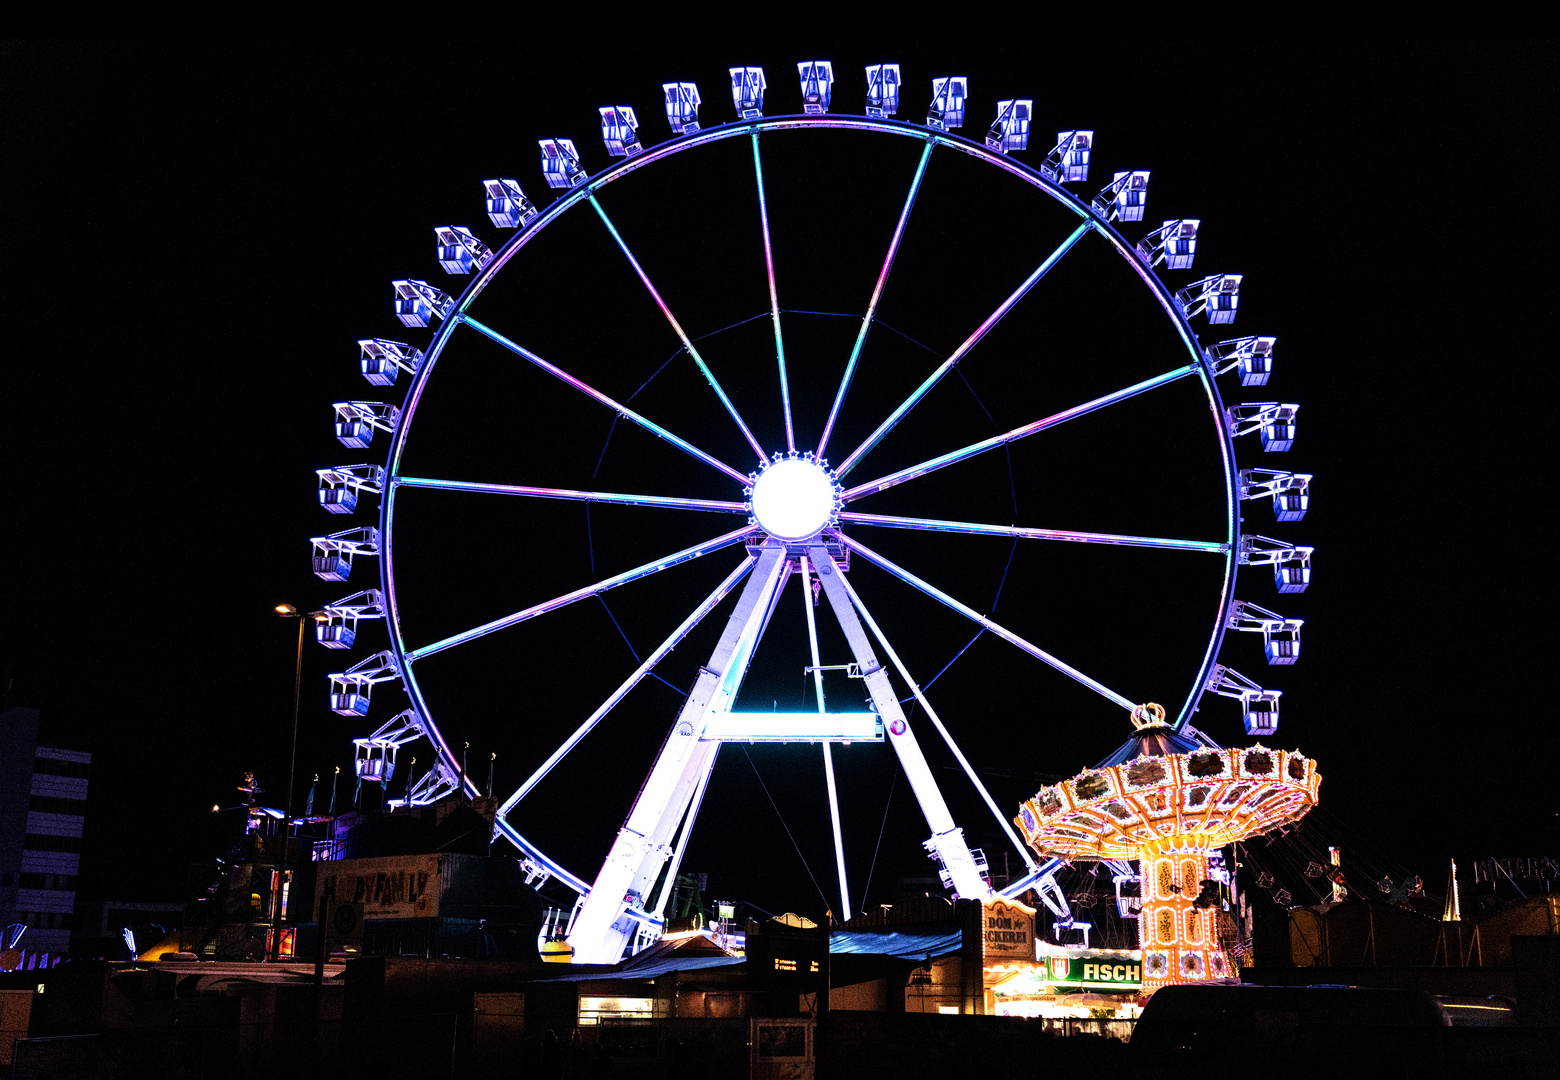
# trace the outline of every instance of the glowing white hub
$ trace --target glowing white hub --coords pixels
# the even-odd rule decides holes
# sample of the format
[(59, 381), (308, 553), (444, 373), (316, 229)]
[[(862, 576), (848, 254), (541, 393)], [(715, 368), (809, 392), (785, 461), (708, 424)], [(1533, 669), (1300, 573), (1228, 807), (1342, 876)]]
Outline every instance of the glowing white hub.
[(771, 465), (760, 474), (752, 489), (751, 501), (756, 522), (770, 535), (787, 540), (801, 540), (815, 535), (828, 524), (835, 505), (835, 489), (825, 470), (814, 462), (803, 459), (786, 459)]

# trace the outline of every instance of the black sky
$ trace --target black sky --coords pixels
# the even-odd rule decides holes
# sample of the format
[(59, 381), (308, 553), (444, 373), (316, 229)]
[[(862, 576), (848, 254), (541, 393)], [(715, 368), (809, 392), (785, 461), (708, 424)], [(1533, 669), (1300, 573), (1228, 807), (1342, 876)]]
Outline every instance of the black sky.
[[(731, 117), (723, 72), (737, 62), (766, 66), (771, 115), (796, 108), (795, 60), (833, 59), (838, 112), (860, 112), (863, 63), (898, 59), (907, 79), (902, 119), (917, 119), (932, 75), (970, 76), (969, 137), (980, 137), (999, 97), (1034, 97), (1037, 130), (1096, 129), (1092, 193), (1115, 169), (1152, 168), (1148, 218), (1202, 217), (1198, 271), (1247, 274), (1237, 332), (1278, 336), (1277, 374), (1262, 392), (1220, 383), (1227, 399), (1301, 402), (1300, 438), (1283, 458), (1239, 445), (1240, 464), (1314, 472), (1313, 511), (1300, 525), (1274, 526), (1265, 505), (1246, 503), (1247, 529), (1317, 546), (1315, 585), (1303, 597), (1278, 597), (1259, 570), (1242, 574), (1238, 596), (1308, 620), (1301, 663), (1269, 670), (1250, 638), (1231, 636), (1222, 659), (1286, 692), (1278, 742), (1318, 758), (1330, 812), (1427, 877), (1444, 859), (1553, 852), (1547, 530), (1553, 282), (1556, 46), (1547, 44), (1270, 46), (1139, 43), (1104, 51), (825, 42), (610, 48), (584, 41), (547, 52), (486, 45), (264, 46), (9, 43), (0, 47), (0, 288), (10, 329), (0, 396), (5, 540), (0, 645), (14, 703), (42, 707), (48, 738), (95, 753), (84, 890), (106, 896), (167, 895), (247, 767), (281, 798), (294, 639), (271, 605), (315, 606), (374, 583), (369, 560), (346, 587), (309, 575), (306, 538), (371, 520), (327, 517), (315, 503), (313, 469), (383, 455), (343, 449), (330, 434), (330, 402), (381, 397), (356, 374), (356, 338), (428, 339), (392, 319), (389, 280), (415, 276), (459, 292), (433, 259), (433, 225), (466, 225), (495, 248), (507, 237), (482, 214), (480, 179), (512, 176), (545, 204), (535, 139), (572, 136), (592, 173), (609, 163), (597, 136), (597, 105), (633, 104), (647, 144), (668, 138), (658, 87), (673, 77), (701, 84), (706, 126)], [(457, 591), (488, 618), (730, 527), (721, 517), (655, 525), (595, 510), (587, 543), (580, 509), (429, 503), (406, 543), (430, 627), (471, 625)], [(1149, 559), (1125, 559), (1085, 592), (1086, 557), (1022, 551), (996, 617), (1058, 626), (1056, 651), (1093, 657), (1147, 698), (1186, 673), (1179, 604), (1207, 607), (1203, 581)], [(499, 643), (430, 680), (461, 715), (443, 723), (513, 785), (535, 730), (577, 712), (633, 667), (627, 646), (598, 604)], [(891, 279), (882, 318), (909, 338), (874, 332), (884, 396), (933, 367), (987, 297), (1056, 241), (1061, 219), (1001, 219), (1004, 191), (948, 169), (927, 179), (951, 246), (907, 238), (945, 277)], [(504, 354), (472, 346), (428, 409), (427, 468), (487, 470), (471, 478), (584, 487), (593, 479), (611, 417), (516, 373)], [(1142, 288), (1103, 322), (1084, 303), (1130, 289), (1103, 257), (1078, 260), (1005, 340), (996, 334), (928, 421), (886, 463), (984, 436), (1029, 402), (1107, 391), (1081, 362), (1106, 333), (1132, 333)], [(577, 347), (612, 393), (631, 394), (677, 347), (593, 219), (574, 210), (536, 261), (500, 276), (492, 302), (552, 316), (517, 322), (555, 353)], [(1195, 519), (1206, 485), (1179, 481), (1181, 465), (1150, 410), (1067, 446), (1068, 468), (1014, 453), (1013, 469), (872, 510), (953, 514), (962, 497), (995, 521), (1006, 498), (1099, 514), (1097, 529), (1158, 532), (1144, 523)], [(714, 153), (634, 197), (606, 192), (696, 335), (766, 311), (761, 263), (740, 264), (752, 176)], [(933, 701), (967, 718), (981, 769), (1006, 770), (1001, 799), (1094, 762), (1126, 738), (1125, 726), (985, 638), (948, 671)], [(827, 294), (898, 210), (915, 152), (841, 160), (775, 139), (776, 230), (783, 307), (860, 312)], [(710, 795), (736, 834), (689, 855), (764, 906), (819, 904), (744, 756), (728, 747)], [(636, 708), (652, 719), (555, 793), (547, 809), (563, 845), (577, 819), (619, 822), (678, 698), (652, 685)], [(326, 710), (324, 676), (358, 657), (307, 647), (298, 784), (351, 760), (349, 739), (368, 730)], [(826, 892), (832, 890), (816, 804), (802, 805), (816, 762), (761, 749), (751, 753)], [(641, 655), (724, 573), (727, 562), (611, 610)], [(863, 541), (947, 572), (986, 611), (1007, 562), (1006, 541), (971, 556), (860, 531)], [(973, 632), (918, 601), (882, 599), (929, 678)], [(596, 482), (646, 469), (664, 493), (707, 478), (619, 425)], [(786, 327), (791, 352), (828, 358), (850, 345), (849, 319), (798, 315)], [(921, 829), (899, 781), (884, 864), (915, 870)], [(684, 357), (635, 399), (665, 413), (698, 397)], [(763, 320), (710, 339), (710, 356), (773, 355)], [(722, 416), (699, 401), (683, 423), (742, 467)], [(1242, 738), (1234, 704), (1212, 699), (1196, 722), (1224, 742)], [(888, 792), (865, 773), (857, 789), (868, 847)], [(1045, 358), (1044, 380), (1001, 365), (1023, 345)], [(679, 649), (673, 684), (691, 679), (701, 645)], [(787, 658), (768, 698), (802, 694)], [(393, 690), (376, 699), (369, 728), (403, 706)], [(857, 587), (890, 598), (882, 575), (861, 571)]]

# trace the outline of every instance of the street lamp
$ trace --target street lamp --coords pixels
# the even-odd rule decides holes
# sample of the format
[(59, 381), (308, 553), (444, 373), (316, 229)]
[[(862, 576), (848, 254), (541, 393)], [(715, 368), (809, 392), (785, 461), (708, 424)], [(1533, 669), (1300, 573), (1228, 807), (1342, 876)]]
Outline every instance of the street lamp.
[[(301, 672), (306, 616), (291, 604), (282, 603), (275, 606), (274, 610), (281, 618), (294, 618), (298, 620), (298, 632), (295, 667), (294, 696), (292, 710), (292, 732), (289, 759), (289, 775), (282, 827), (281, 851), (273, 916), (273, 929), (270, 959), (277, 962), (280, 958), (283, 910), (282, 898), (287, 885), (287, 861), (289, 834), (292, 822), (291, 813), (294, 795), (296, 751), (301, 683)], [(307, 617), (320, 619), (322, 612), (310, 612)]]

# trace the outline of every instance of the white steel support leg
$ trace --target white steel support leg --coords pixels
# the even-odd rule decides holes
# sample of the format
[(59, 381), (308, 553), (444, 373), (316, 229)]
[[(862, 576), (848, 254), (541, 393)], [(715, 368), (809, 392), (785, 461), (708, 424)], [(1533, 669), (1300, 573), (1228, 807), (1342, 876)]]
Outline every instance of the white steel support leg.
[(961, 831), (956, 825), (907, 722), (884, 668), (880, 665), (834, 563), (821, 544), (807, 548), (808, 557), (818, 571), (823, 590), (850, 645), (874, 705), (885, 726), (885, 734), (898, 757), (933, 835), (925, 844), (951, 876), (957, 897), (983, 899), (991, 896), (991, 888), (981, 876)]
[[(830, 742), (824, 740), (821, 744), (825, 770), (841, 900), (840, 922), (848, 922), (852, 916), (843, 849), (842, 832)], [(821, 715), (826, 711), (811, 578), (807, 556), (801, 556), (799, 560), (803, 587), (802, 591), (808, 629), (818, 710)]]
[(666, 906), (674, 890), (675, 882), (686, 847), (716, 760), (716, 755), (711, 755), (691, 801), (673, 853), (664, 873), (663, 883), (658, 895), (652, 912), (657, 919), (663, 919)]
[(898, 671), (958, 762), (973, 786), (980, 795), (1028, 868), (1033, 869), (1035, 865), (1027, 847), (1018, 838), (1007, 815), (1001, 811), (974, 769), (953, 738), (875, 620), (867, 610), (849, 581), (841, 580), (861, 616)]
[(735, 700), (788, 565), (784, 544), (770, 540), (764, 547), (708, 664), (701, 670), (629, 814), (572, 924), (569, 939), (577, 963), (615, 963), (621, 958), (634, 924), (623, 915), (627, 906), (644, 907), (644, 895), (654, 884), (671, 852), (666, 845), (705, 780), (720, 743), (701, 739), (708, 713), (727, 711)]

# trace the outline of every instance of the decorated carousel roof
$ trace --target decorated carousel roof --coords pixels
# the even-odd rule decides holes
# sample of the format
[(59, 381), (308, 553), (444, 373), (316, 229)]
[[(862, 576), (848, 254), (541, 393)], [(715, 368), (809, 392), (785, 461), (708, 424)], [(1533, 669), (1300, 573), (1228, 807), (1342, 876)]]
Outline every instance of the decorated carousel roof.
[(1189, 753), (1201, 748), (1203, 744), (1163, 723), (1153, 723), (1139, 728), (1136, 734), (1121, 747), (1102, 762), (1099, 768), (1128, 762), (1143, 756), (1162, 756), (1175, 753)]
[[(1296, 751), (1272, 750), (1261, 745), (1225, 750), (1201, 747), (1160, 724), (1142, 725), (1138, 735), (1103, 765), (1041, 790), (1023, 804), (1015, 821), (1028, 844), (1041, 855), (1101, 859), (1136, 859), (1167, 851), (1216, 848), (1299, 819), (1317, 802), (1321, 777), (1313, 761)], [(1136, 757), (1124, 757), (1130, 747), (1139, 751)], [(1182, 743), (1187, 748), (1163, 752)]]

